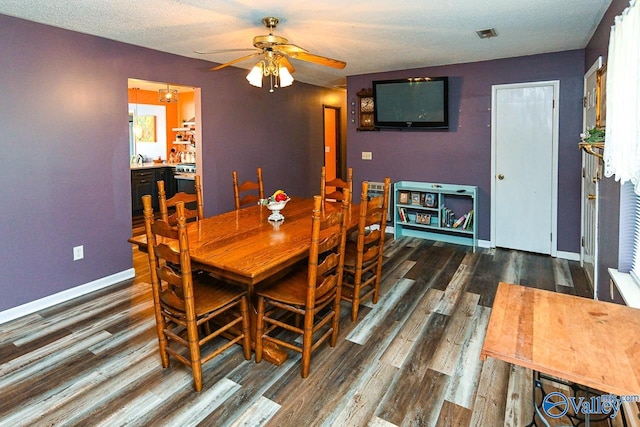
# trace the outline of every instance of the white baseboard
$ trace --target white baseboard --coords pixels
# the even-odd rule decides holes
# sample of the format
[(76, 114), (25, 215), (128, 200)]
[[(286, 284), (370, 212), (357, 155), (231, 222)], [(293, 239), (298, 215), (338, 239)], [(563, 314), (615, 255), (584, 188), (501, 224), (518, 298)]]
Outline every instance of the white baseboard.
[(0, 324), (34, 313), (38, 311), (70, 300), (95, 291), (135, 277), (135, 272), (134, 267), (130, 269), (108, 276), (96, 280), (34, 301), (0, 312)]
[(569, 252), (561, 251), (557, 251), (556, 256), (558, 258), (567, 260), (572, 261), (580, 261), (580, 254), (578, 253)]

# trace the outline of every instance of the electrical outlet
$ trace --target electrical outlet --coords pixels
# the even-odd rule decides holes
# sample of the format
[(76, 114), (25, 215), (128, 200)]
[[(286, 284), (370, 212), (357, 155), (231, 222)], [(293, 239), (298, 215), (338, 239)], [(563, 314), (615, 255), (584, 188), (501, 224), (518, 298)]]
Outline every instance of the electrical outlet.
[(84, 257), (83, 249), (83, 245), (81, 245), (73, 248), (73, 259), (74, 261), (83, 259)]
[(362, 160), (372, 160), (372, 152), (362, 152)]

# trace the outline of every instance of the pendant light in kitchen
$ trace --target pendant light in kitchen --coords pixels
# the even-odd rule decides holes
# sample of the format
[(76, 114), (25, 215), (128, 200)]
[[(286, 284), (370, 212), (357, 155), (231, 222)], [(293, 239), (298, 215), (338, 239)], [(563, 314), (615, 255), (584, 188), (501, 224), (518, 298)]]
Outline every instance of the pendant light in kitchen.
[(167, 103), (178, 102), (178, 91), (175, 89), (171, 89), (169, 88), (169, 84), (167, 84), (167, 88), (165, 89), (159, 89), (159, 101)]

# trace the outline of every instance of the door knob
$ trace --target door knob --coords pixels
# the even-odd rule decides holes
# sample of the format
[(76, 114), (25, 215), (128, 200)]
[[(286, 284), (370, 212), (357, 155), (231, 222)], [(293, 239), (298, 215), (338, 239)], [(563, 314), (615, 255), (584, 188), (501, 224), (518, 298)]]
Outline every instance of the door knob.
[(593, 194), (589, 194), (588, 196), (588, 200), (595, 200), (596, 198), (597, 197)]
[(503, 174), (499, 174), (498, 177), (499, 180), (503, 180), (504, 179), (504, 175)]

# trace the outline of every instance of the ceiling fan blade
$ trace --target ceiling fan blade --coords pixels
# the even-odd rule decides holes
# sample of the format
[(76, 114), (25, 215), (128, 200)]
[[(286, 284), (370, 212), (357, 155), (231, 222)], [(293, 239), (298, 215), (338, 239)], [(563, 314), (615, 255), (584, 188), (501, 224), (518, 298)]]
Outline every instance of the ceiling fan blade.
[(226, 67), (237, 63), (254, 57), (259, 55), (263, 55), (261, 51), (255, 53), (238, 58), (218, 66), (210, 68), (210, 71), (216, 71)]
[(309, 53), (305, 51), (306, 52), (295, 52), (287, 54), (292, 58), (314, 63), (325, 66), (341, 69), (345, 68), (346, 62), (334, 59), (313, 54)]
[(277, 46), (277, 49), (286, 53), (290, 55), (292, 55), (295, 53), (306, 52), (304, 53), (308, 52), (307, 50), (303, 48), (296, 45), (290, 44), (281, 44)]
[(293, 74), (295, 71), (294, 67), (292, 65), (288, 59), (284, 56), (283, 56), (280, 61), (281, 61), (283, 65), (287, 68), (290, 73)]
[(256, 51), (259, 49), (253, 48), (234, 48), (232, 49), (224, 49), (202, 50), (194, 50), (194, 53), (199, 54), (209, 54), (226, 53), (235, 52), (252, 51)]

